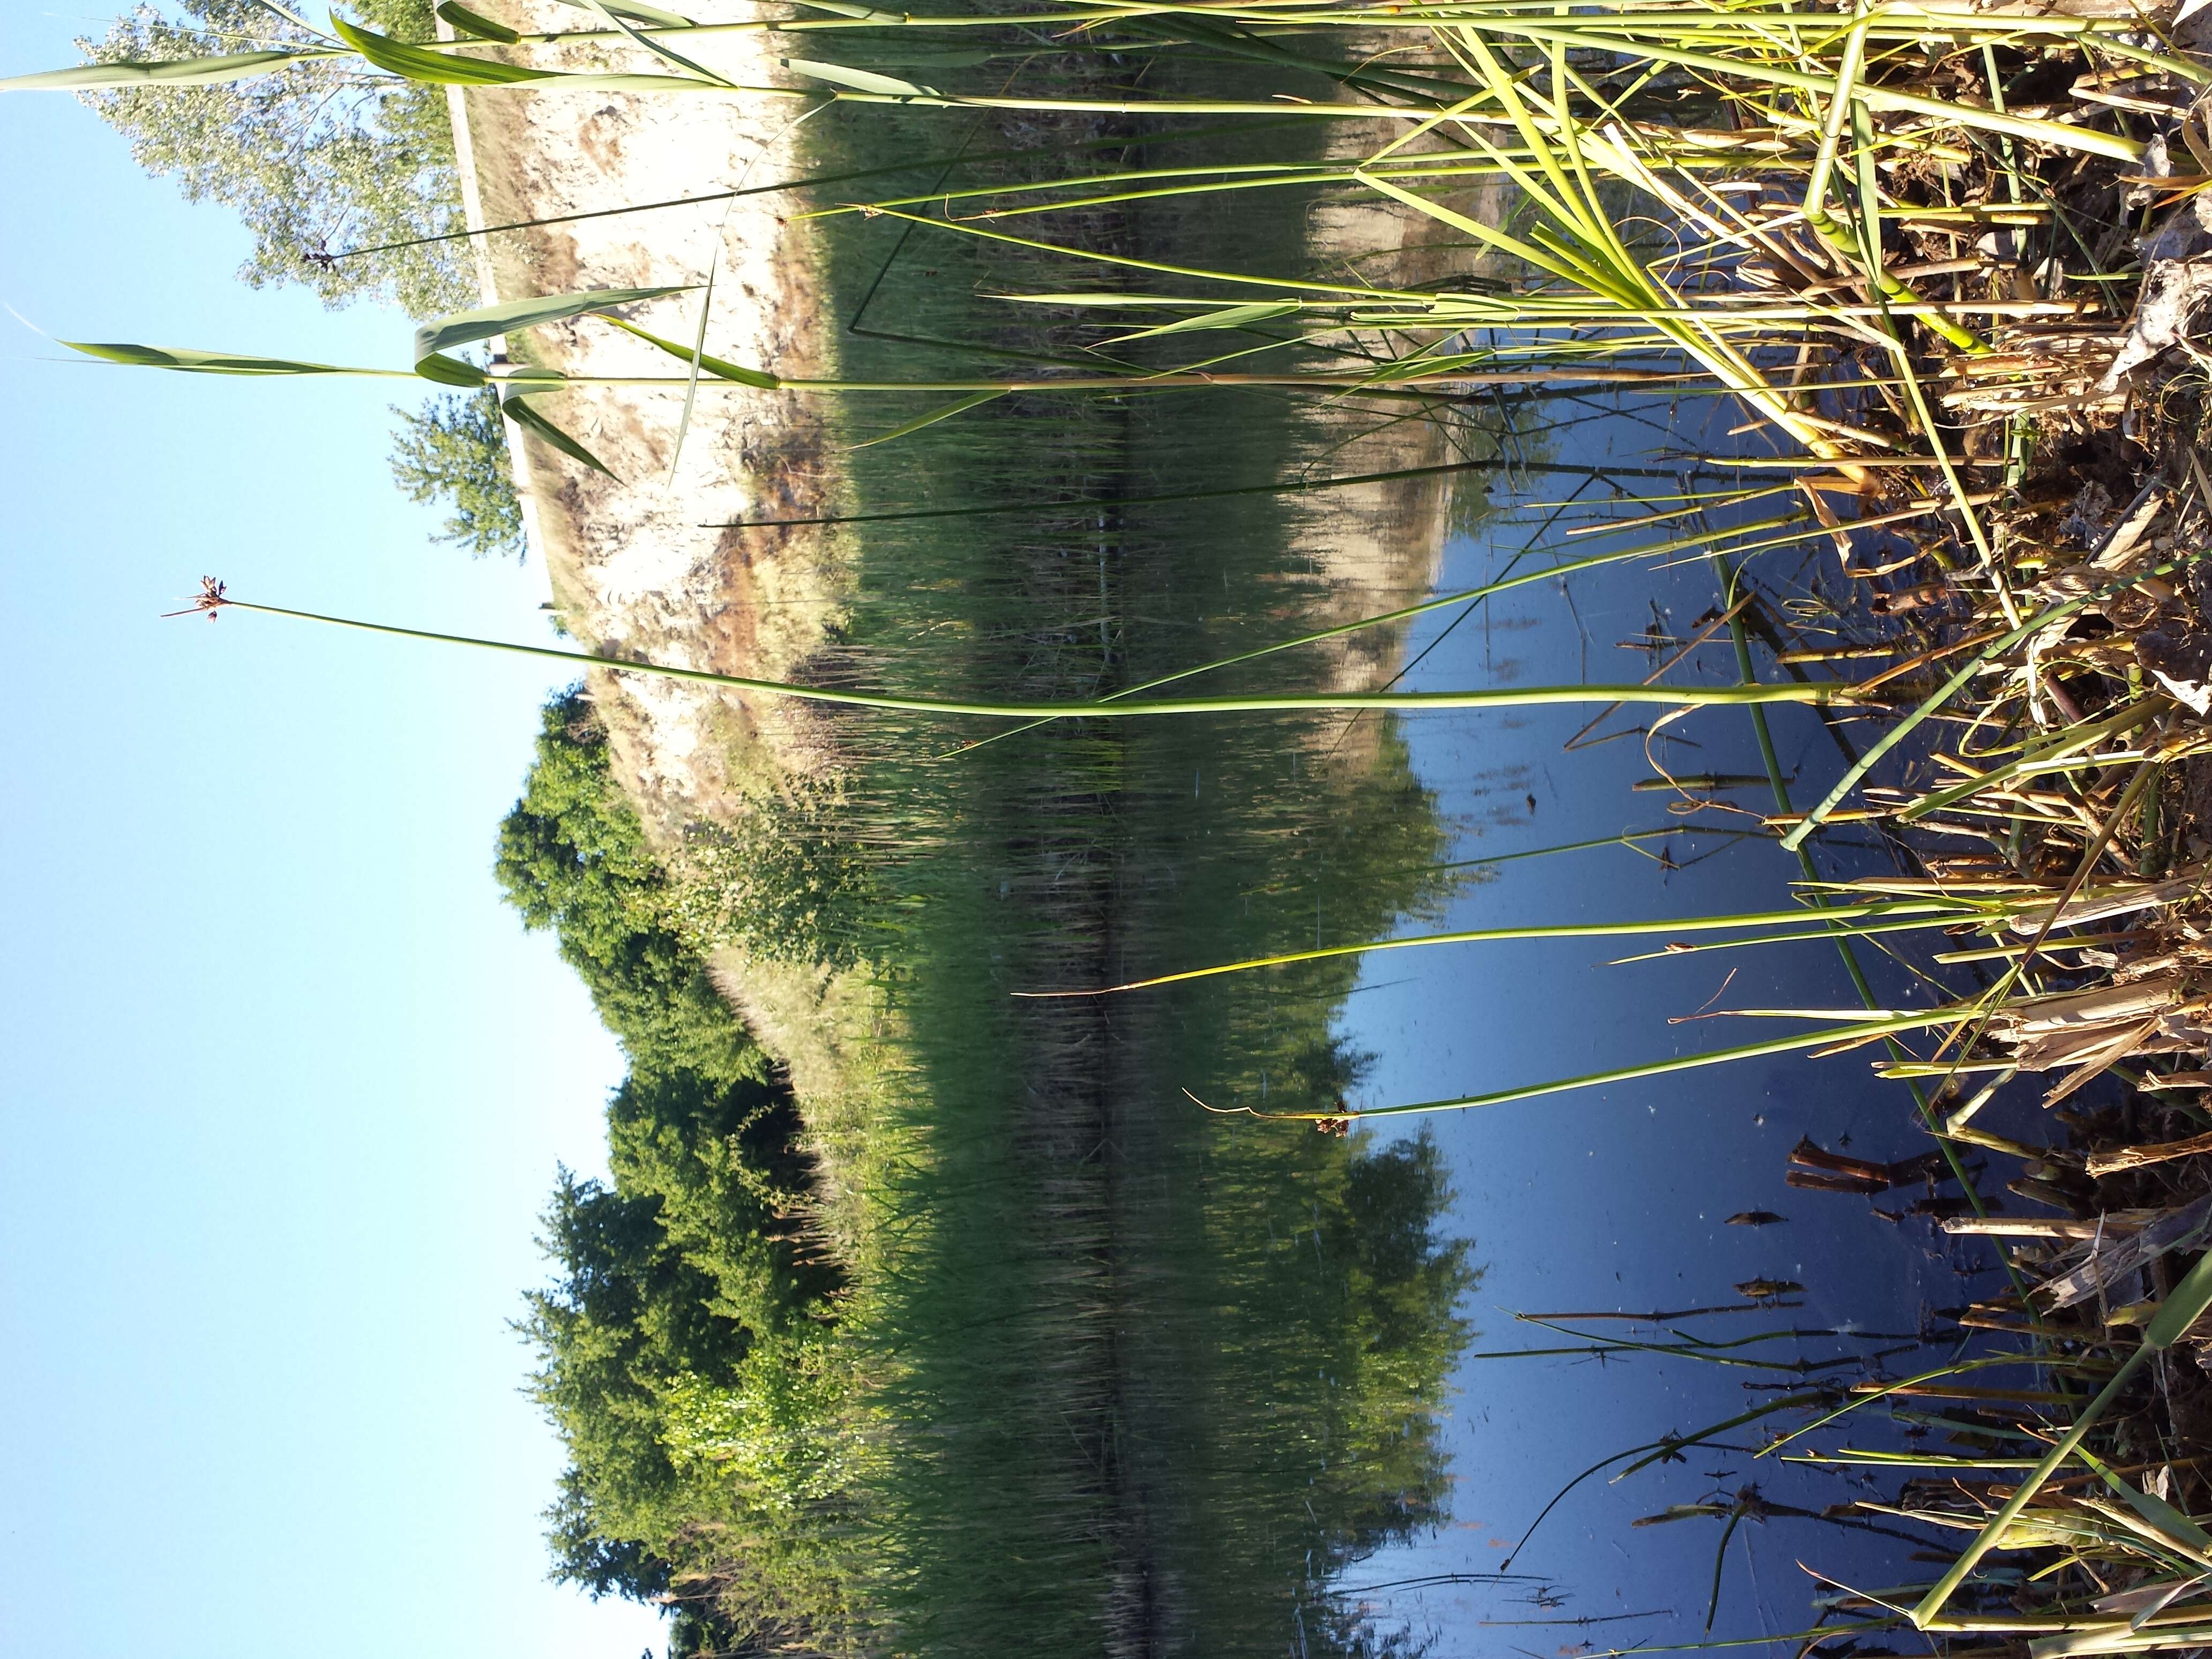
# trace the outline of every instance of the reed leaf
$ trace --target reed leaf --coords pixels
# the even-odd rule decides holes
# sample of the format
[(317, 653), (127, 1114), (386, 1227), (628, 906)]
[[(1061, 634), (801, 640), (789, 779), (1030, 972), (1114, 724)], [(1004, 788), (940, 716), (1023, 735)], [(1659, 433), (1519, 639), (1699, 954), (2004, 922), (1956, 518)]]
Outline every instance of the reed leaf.
[[(611, 7), (601, 0), (570, 0), (608, 21), (631, 42), (700, 80), (728, 89), (736, 85), (723, 76), (681, 54), (660, 39), (642, 33), (626, 18), (627, 7)], [(689, 28), (688, 20), (677, 20), (670, 27)], [(674, 18), (674, 14), (660, 14), (663, 19)]]
[(1948, 703), (1991, 662), (1996, 661), (2037, 632), (2151, 574), (2162, 574), (2174, 568), (2172, 561), (2149, 570), (2129, 576), (2091, 592), (2061, 601), (1987, 643), (1909, 714), (1896, 722), (1851, 765), (1814, 809), (1783, 836), (1782, 846), (1795, 852), (1843, 802), (1874, 767), (1919, 726)]
[(163, 348), (135, 343), (62, 341), (58, 343), (90, 356), (125, 366), (155, 368), (191, 373), (257, 376), (321, 375), (327, 374), (399, 377), (399, 371), (365, 370), (309, 362), (180, 348)]
[(1303, 301), (1296, 300), (1249, 302), (1115, 337), (1107, 343), (1118, 344), (1144, 339), (1189, 332), (1239, 328), (1258, 322), (1295, 314), (1302, 309)]
[(1921, 1631), (1929, 1629), (1954, 1594), (2061, 1466), (2080, 1447), (2088, 1431), (2118, 1398), (2136, 1371), (2153, 1355), (2178, 1342), (2212, 1304), (2212, 1253), (2202, 1256), (2160, 1306), (2143, 1331), (2142, 1340), (2098, 1395), (2078, 1413), (2071, 1426), (1912, 1611), (1912, 1621)]
[(786, 58), (781, 61), (793, 72), (843, 88), (900, 99), (939, 99), (944, 95), (934, 89), (899, 78), (870, 70), (805, 58)]
[(666, 339), (623, 319), (608, 316), (604, 320), (665, 352), (722, 380), (759, 389), (775, 390), (785, 384), (775, 375), (742, 366)]
[[(697, 285), (683, 284), (644, 288), (588, 290), (501, 302), (430, 319), (418, 326), (413, 338), (416, 362), (518, 329), (609, 310), (616, 307), (690, 291)], [(689, 361), (692, 354), (678, 346), (675, 354)]]
[(336, 33), (371, 65), (413, 82), (449, 85), (486, 86), (517, 84), (556, 78), (557, 73), (404, 43), (333, 15), (331, 21)]
[(554, 83), (570, 89), (655, 92), (727, 89), (690, 76), (616, 73), (581, 73), (535, 69), (401, 42), (332, 16), (332, 28), (370, 64), (412, 82), (453, 86), (499, 87)]
[[(1866, 83), (1861, 79), (1851, 86), (1851, 99), (1873, 111), (1923, 115), (1948, 125), (2003, 135), (2130, 163), (2140, 161), (2144, 149), (2141, 141), (2050, 120), (2003, 114), (1963, 103)], [(1516, 19), (1503, 27), (1534, 43), (1613, 52), (1680, 68), (1700, 70), (1816, 94), (1829, 92), (1833, 85), (1819, 76), (1742, 52), (1729, 54), (1684, 49), (1593, 30), (1562, 30), (1544, 21)], [(2186, 77), (2197, 84), (2203, 84), (2208, 71), (2191, 64)]]
[(702, 26), (684, 15), (632, 0), (611, 0), (605, 4), (593, 3), (593, 0), (563, 0), (575, 9), (592, 11), (603, 15), (611, 14), (658, 28), (698, 32)]
[(271, 73), (295, 64), (342, 55), (331, 50), (301, 47), (185, 59), (100, 63), (0, 78), (0, 91), (57, 91), (73, 92), (162, 87), (210, 86), (234, 83)]
[(995, 392), (984, 392), (967, 395), (900, 425), (890, 431), (854, 444), (849, 447), (857, 450), (890, 442), (960, 415), (1005, 395)]
[(1584, 1089), (1648, 1079), (1744, 1060), (1833, 1048), (1846, 1048), (1892, 1034), (1958, 1024), (1973, 1018), (1971, 1009), (1948, 1008), (1923, 1012), (1905, 1013), (1749, 1043), (1465, 1096), (1395, 1105), (1362, 1109), (1355, 1112), (1272, 1114), (1255, 1112), (1251, 1115), (1313, 1121), (1324, 1117), (1392, 1117), (1487, 1107)]
[(452, 26), (463, 38), (472, 38), (497, 44), (516, 44), (521, 38), (520, 32), (483, 15), (459, 3), (459, 0), (442, 0), (434, 15)]
[(526, 402), (526, 392), (502, 386), (498, 404), (503, 416), (560, 451), (593, 471), (612, 478), (617, 476), (589, 449)]

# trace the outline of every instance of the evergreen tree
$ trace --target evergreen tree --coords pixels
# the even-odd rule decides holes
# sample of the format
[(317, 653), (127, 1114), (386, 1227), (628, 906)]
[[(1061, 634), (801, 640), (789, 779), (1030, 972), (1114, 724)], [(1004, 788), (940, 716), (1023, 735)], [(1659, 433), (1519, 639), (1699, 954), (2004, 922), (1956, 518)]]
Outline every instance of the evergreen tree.
[(520, 503), (514, 491), (507, 444), (495, 391), (489, 389), (434, 398), (419, 415), (393, 406), (404, 426), (395, 436), (391, 464), (395, 481), (417, 504), (442, 500), (451, 509), (441, 540), (463, 546), (475, 557), (507, 554), (520, 559), (526, 550)]

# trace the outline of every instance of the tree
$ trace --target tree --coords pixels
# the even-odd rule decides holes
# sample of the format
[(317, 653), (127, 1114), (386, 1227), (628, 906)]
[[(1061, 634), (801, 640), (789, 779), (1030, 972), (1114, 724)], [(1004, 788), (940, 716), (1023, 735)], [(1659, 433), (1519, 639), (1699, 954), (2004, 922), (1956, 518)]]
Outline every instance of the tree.
[(558, 1502), (547, 1512), (556, 1577), (598, 1595), (611, 1592), (684, 1608), (694, 1635), (780, 1633), (788, 1638), (837, 1621), (842, 1576), (830, 1536), (855, 1449), (851, 1360), (833, 1347), (829, 1311), (839, 1276), (805, 1251), (799, 1223), (808, 1170), (791, 1144), (798, 1120), (787, 1089), (760, 1083), (719, 1084), (692, 1072), (628, 1079), (612, 1106), (611, 1186), (561, 1174), (542, 1241), (559, 1274), (553, 1286), (532, 1294), (521, 1328), (539, 1353), (532, 1391), (562, 1436), (568, 1462)]
[[(434, 240), (464, 229), (455, 150), (444, 88), (369, 73), (351, 58), (308, 60), (245, 83), (204, 88), (161, 87), (85, 93), (84, 100), (130, 142), (134, 159), (152, 173), (176, 176), (188, 200), (216, 200), (236, 209), (255, 241), (240, 276), (252, 286), (301, 283), (333, 308), (363, 297), (395, 305), (417, 319), (469, 307), (478, 298), (465, 241)], [(395, 479), (416, 502), (442, 501), (451, 508), (441, 539), (463, 544), (474, 555), (523, 554), (524, 542), (501, 416), (489, 391), (472, 397), (434, 398), (419, 415), (403, 410), (391, 460)], [(174, 0), (167, 10), (144, 3), (116, 21), (103, 40), (77, 41), (90, 60), (174, 59), (313, 42), (315, 37), (260, 0)], [(352, 9), (369, 26), (404, 40), (428, 40), (434, 33), (431, 0), (354, 0)]]
[(495, 392), (488, 388), (471, 393), (434, 398), (419, 415), (393, 406), (404, 426), (395, 435), (391, 464), (395, 482), (418, 504), (441, 500), (452, 508), (439, 540), (462, 545), (476, 558), (498, 554), (522, 557), (526, 550), (520, 503), (514, 488), (508, 451)]
[(605, 732), (580, 686), (548, 703), (524, 795), (501, 826), (495, 873), (527, 927), (555, 930), (562, 956), (581, 975), (604, 1021), (622, 1042), (637, 1073), (688, 1071), (728, 1083), (766, 1079), (769, 1062), (712, 983), (703, 957), (686, 940), (675, 921), (672, 886), (609, 767)]
[(844, 1574), (829, 1537), (857, 1455), (851, 1362), (831, 1340), (842, 1277), (806, 1230), (813, 1167), (799, 1148), (797, 1104), (672, 921), (672, 885), (609, 769), (605, 731), (580, 687), (549, 702), (524, 795), (501, 827), (496, 872), (528, 927), (552, 929), (631, 1061), (609, 1109), (609, 1183), (561, 1176), (541, 1240), (556, 1270), (553, 1285), (531, 1296), (520, 1328), (538, 1352), (532, 1391), (562, 1436), (569, 1465), (548, 1519), (556, 1577), (597, 1595), (617, 1594), (672, 1608), (672, 1654), (793, 1652), (843, 1618)]
[[(240, 276), (252, 286), (301, 282), (333, 307), (365, 295), (393, 303), (418, 319), (466, 307), (477, 297), (462, 241), (434, 242), (352, 257), (350, 250), (449, 234), (463, 228), (455, 153), (443, 88), (373, 74), (352, 58), (307, 60), (246, 83), (207, 88), (161, 87), (84, 93), (84, 100), (130, 142), (135, 161), (152, 173), (177, 177), (188, 200), (216, 200), (237, 209), (255, 241)], [(143, 3), (115, 22), (104, 38), (77, 42), (91, 60), (174, 59), (313, 43), (314, 37), (258, 0), (173, 0), (167, 9)], [(368, 26), (404, 39), (425, 40), (434, 34), (431, 0), (352, 0), (352, 9)]]

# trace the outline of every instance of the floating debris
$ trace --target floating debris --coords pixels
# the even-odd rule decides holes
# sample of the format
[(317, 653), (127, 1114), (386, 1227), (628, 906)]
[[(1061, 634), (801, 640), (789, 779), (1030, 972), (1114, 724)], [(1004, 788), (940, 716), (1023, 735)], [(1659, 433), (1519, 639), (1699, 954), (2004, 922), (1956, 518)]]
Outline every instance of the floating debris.
[(1805, 1287), (1802, 1284), (1788, 1279), (1764, 1278), (1754, 1278), (1736, 1284), (1734, 1287), (1738, 1293), (1753, 1301), (1770, 1301), (1782, 1297), (1802, 1292)]

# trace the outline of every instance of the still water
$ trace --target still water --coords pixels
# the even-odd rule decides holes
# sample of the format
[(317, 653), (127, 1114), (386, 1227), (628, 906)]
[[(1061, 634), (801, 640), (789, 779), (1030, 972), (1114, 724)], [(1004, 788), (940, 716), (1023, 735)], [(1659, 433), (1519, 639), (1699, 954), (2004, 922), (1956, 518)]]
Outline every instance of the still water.
[[(1885, 1220), (1868, 1200), (1789, 1188), (1782, 1177), (1800, 1137), (1883, 1161), (1927, 1151), (1905, 1085), (1875, 1079), (1863, 1049), (1849, 1056), (1777, 1056), (1426, 1119), (1455, 1179), (1450, 1224), (1480, 1239), (1487, 1273), (1473, 1301), (1483, 1351), (1565, 1345), (1511, 1312), (1675, 1310), (1742, 1302), (1734, 1285), (1759, 1278), (1802, 1283), (1788, 1311), (1577, 1329), (1658, 1341), (1670, 1328), (1720, 1340), (1787, 1326), (1916, 1334), (1936, 1310), (1971, 1299), (1962, 1270), (1988, 1267), (1987, 1253), (1949, 1244), (1927, 1219)], [(1664, 827), (1685, 795), (1636, 790), (1657, 757), (1671, 774), (1735, 774), (1743, 787), (1687, 793), (1722, 804), (1671, 821), (1706, 831), (1504, 864), (1449, 907), (1451, 929), (1787, 908), (1802, 872), (1771, 841), (1729, 837), (1772, 805), (1748, 711), (1712, 710), (1647, 750), (1625, 714), (1599, 729), (1630, 734), (1570, 753), (1587, 710), (1424, 717), (1409, 733), (1413, 765), (1462, 834), (1461, 858)], [(1767, 1034), (1766, 1021), (1683, 1018), (1735, 1007), (1855, 1008), (1858, 999), (1832, 943), (1815, 940), (1611, 966), (1652, 941), (1571, 940), (1467, 945), (1371, 958), (1339, 1023), (1348, 1040), (1377, 1056), (1360, 1092), (1363, 1104), (1428, 1100), (1743, 1042)], [(1440, 1635), (1437, 1654), (1495, 1652), (1510, 1632), (1480, 1621), (1644, 1613), (1599, 1626), (1537, 1626), (1517, 1633), (1524, 1650), (1695, 1640), (1704, 1626), (1722, 1520), (1632, 1526), (1672, 1504), (1732, 1500), (1749, 1483), (1771, 1500), (1814, 1510), (1880, 1494), (1843, 1473), (1784, 1468), (1747, 1452), (1804, 1416), (1753, 1425), (1614, 1485), (1604, 1471), (1564, 1501), (1513, 1565), (1559, 1575), (1569, 1601), (1547, 1612), (1522, 1584), (1412, 1586), (1387, 1598), (1392, 1617)], [(1602, 1456), (1732, 1418), (1778, 1379), (1652, 1355), (1462, 1361), (1453, 1375), (1453, 1522), (1368, 1565), (1371, 1581), (1493, 1571), (1565, 1481)], [(1702, 558), (1550, 584), (1492, 605), (1492, 629), (1426, 623), (1411, 638), (1413, 687), (1642, 678), (1654, 662), (1650, 635), (1686, 641), (1723, 607), (1715, 565)], [(1869, 1589), (1908, 1580), (1905, 1544), (1781, 1516), (1739, 1527), (1730, 1544), (1715, 1635), (1796, 1631), (1814, 1586), (1800, 1559)], [(1770, 711), (1778, 755), (1799, 805), (1817, 800), (1840, 769), (1838, 748), (1811, 710)], [(1521, 540), (1510, 530), (1453, 538), (1444, 564), (1447, 590), (1487, 581)], [(1832, 550), (1822, 541), (1768, 553), (1752, 565), (1753, 579), (1802, 596)], [(1878, 1407), (1797, 1447), (1895, 1444)], [(1890, 1006), (1911, 1006), (1921, 994), (1869, 940), (1856, 948)], [(1669, 677), (1726, 681), (1736, 670), (1725, 631)], [(1822, 853), (1824, 876), (1884, 868), (1881, 851), (1863, 844)], [(1778, 1360), (1904, 1346), (1808, 1340), (1756, 1348)], [(1588, 441), (1621, 453), (1650, 429), (1626, 416), (1596, 423)], [(1696, 411), (1676, 411), (1670, 445), (1697, 453)], [(1891, 1356), (1892, 1376), (1934, 1362), (1930, 1351)], [(1784, 1218), (1767, 1226), (1727, 1225), (1727, 1217), (1759, 1210)], [(1754, 648), (1762, 678), (1779, 677), (1769, 650)]]
[[(1374, 1118), (1341, 1139), (1276, 1116), (1450, 1097), (1749, 1041), (1735, 1007), (1851, 1009), (1856, 994), (1826, 940), (1607, 967), (1663, 940), (1513, 941), (1339, 958), (1085, 1000), (1017, 1000), (1250, 957), (1434, 930), (1786, 908), (1798, 866), (1753, 830), (1767, 787), (1747, 712), (1705, 711), (1648, 738), (1632, 718), (1573, 707), (1404, 717), (1300, 714), (1051, 727), (918, 769), (896, 738), (878, 767), (886, 822), (938, 826), (927, 851), (885, 858), (913, 922), (883, 957), (902, 987), (923, 1076), (915, 1130), (939, 1155), (937, 1233), (892, 1327), (902, 1334), (897, 1413), (928, 1444), (929, 1480), (895, 1496), (933, 1642), (972, 1629), (1111, 1651), (1309, 1653), (1393, 1644), (1451, 1655), (1696, 1639), (1705, 1625), (1722, 1516), (1632, 1526), (1671, 1504), (1762, 1499), (1812, 1512), (1877, 1494), (1850, 1473), (1752, 1461), (1758, 1445), (1806, 1413), (1757, 1420), (1621, 1483), (1585, 1481), (1516, 1554), (1514, 1546), (1563, 1483), (1607, 1455), (1717, 1424), (1803, 1386), (1799, 1374), (1642, 1353), (1497, 1358), (1501, 1351), (1846, 1328), (1891, 1339), (1788, 1338), (1728, 1352), (1784, 1363), (1885, 1352), (1890, 1376), (1907, 1374), (1929, 1310), (1971, 1299), (1933, 1224), (1783, 1185), (1786, 1154), (1801, 1135), (1883, 1159), (1923, 1152), (1904, 1086), (1874, 1079), (1866, 1056), (1786, 1057), (1422, 1118)], [(1608, 472), (1608, 456), (1698, 453), (1694, 407), (1652, 442), (1647, 410), (1581, 411), (1544, 471), (1487, 471), (1488, 505), (1363, 524), (1338, 501), (1129, 507), (1102, 525), (993, 529), (957, 545), (974, 656), (896, 656), (901, 670), (1044, 695), (1126, 686), (1344, 619), (1330, 571), (1366, 581), (1368, 612), (1496, 580), (1506, 565), (1655, 540), (1632, 521), (1680, 484)], [(1716, 564), (1680, 556), (1621, 563), (1421, 618), (1379, 653), (1308, 650), (1212, 678), (1212, 688), (1399, 683), (1411, 689), (1644, 679), (1719, 610)], [(1722, 1636), (1802, 1629), (1813, 1586), (1796, 1559), (1873, 1589), (1905, 1580), (1910, 1542), (1778, 1513), (1735, 1528), (1713, 1627)], [(1191, 404), (1120, 416), (1115, 441), (1152, 494), (1225, 471), (1191, 442)], [(1790, 787), (1814, 799), (1842, 765), (1837, 742), (1808, 711), (1778, 710), (1771, 728)], [(1018, 1612), (959, 1565), (1019, 1539), (1030, 1548)], [(1657, 757), (1670, 772), (1755, 779), (1693, 814), (1680, 793), (1638, 790)], [(1753, 563), (1777, 604), (1808, 591), (1813, 552), (1798, 544)], [(1568, 1320), (1565, 1335), (1512, 1316), (1715, 1308), (1740, 1310), (1644, 1324)], [(1735, 678), (1726, 629), (1668, 671), (1680, 683)], [(1912, 981), (1863, 946), (1881, 995), (1910, 1006)], [(1761, 1279), (1804, 1286), (1759, 1312), (1735, 1286)], [(1820, 1444), (1895, 1445), (1893, 1425), (1869, 1423)], [(1477, 862), (1631, 831), (1633, 844)], [(1824, 866), (1881, 867), (1881, 849), (1845, 844)], [(1773, 500), (1709, 514), (1708, 530), (1774, 514)], [(1297, 459), (1307, 434), (1288, 421), (1267, 439)], [(1691, 489), (1720, 488), (1726, 476), (1685, 464)], [(1425, 528), (1436, 557), (1406, 556)]]

